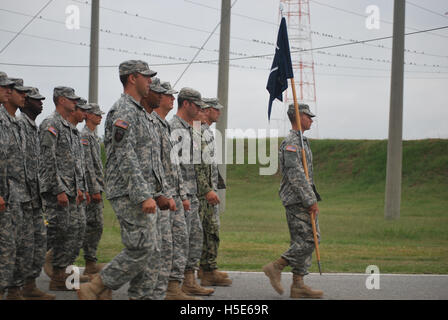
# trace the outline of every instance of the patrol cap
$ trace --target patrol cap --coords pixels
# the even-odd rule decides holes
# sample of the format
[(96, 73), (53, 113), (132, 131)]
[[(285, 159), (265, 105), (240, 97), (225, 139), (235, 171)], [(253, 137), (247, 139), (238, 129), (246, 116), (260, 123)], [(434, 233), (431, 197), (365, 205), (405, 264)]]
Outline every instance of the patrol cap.
[[(299, 107), (299, 113), (303, 113), (308, 115), (311, 117), (315, 117), (315, 116), (310, 110), (309, 106), (306, 104), (299, 104), (298, 109)], [(293, 103), (289, 105), (287, 113), (292, 116), (293, 115), (295, 114), (295, 108)]]
[(98, 104), (96, 103), (88, 103), (87, 105), (91, 106), (90, 107), (88, 111), (86, 112), (91, 113), (96, 115), (100, 115), (98, 116), (105, 114), (105, 112), (101, 111), (101, 110)]
[(24, 84), (23, 79), (19, 78), (10, 78), (8, 79), (14, 83), (14, 84), (13, 88), (18, 91), (23, 92), (29, 92), (31, 89), (31, 87), (26, 87), (22, 84)]
[(178, 93), (179, 92), (173, 89), (172, 88), (170, 83), (166, 81), (164, 82), (162, 82), (161, 85), (166, 91), (162, 94), (169, 95), (173, 95)]
[(57, 86), (59, 87), (55, 87), (54, 90), (53, 97), (56, 98), (61, 96), (72, 100), (78, 100), (82, 98), (76, 95), (75, 96), (75, 91), (73, 88), (69, 87), (61, 86)]
[(1, 72), (0, 70), (0, 86), (9, 86), (14, 85), (14, 82), (10, 80), (5, 72)]
[(156, 77), (152, 79), (152, 84), (151, 82), (150, 87), (151, 91), (153, 91), (157, 93), (165, 93), (166, 89), (161, 86), (161, 83), (159, 78)]
[(202, 108), (205, 104), (202, 99), (201, 94), (196, 90), (191, 88), (185, 87), (181, 89), (178, 95), (178, 99), (180, 99), (187, 100), (196, 104)]
[(119, 66), (119, 74), (120, 76), (127, 75), (137, 72), (143, 75), (151, 76), (152, 77), (156, 75), (157, 73), (149, 68), (148, 64), (144, 61), (140, 60), (129, 60), (122, 62)]
[(223, 108), (223, 105), (220, 104), (218, 99), (216, 98), (203, 98), (203, 100), (206, 105), (207, 106), (202, 107), (203, 109), (211, 107), (212, 108), (219, 110)]
[(81, 99), (77, 102), (76, 107), (77, 107), (85, 111), (91, 110), (89, 109), (92, 107), (87, 104), (87, 100), (83, 98), (79, 98)]
[(45, 97), (41, 95), (38, 89), (39, 88), (31, 87), (31, 90), (27, 93), (27, 97), (38, 100), (42, 100), (46, 99)]

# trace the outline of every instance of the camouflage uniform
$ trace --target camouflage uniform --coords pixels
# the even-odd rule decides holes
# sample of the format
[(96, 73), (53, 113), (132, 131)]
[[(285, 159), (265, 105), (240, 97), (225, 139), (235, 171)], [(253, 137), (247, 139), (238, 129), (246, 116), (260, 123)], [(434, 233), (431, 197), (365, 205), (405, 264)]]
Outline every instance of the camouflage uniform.
[(162, 194), (163, 178), (163, 170), (160, 160), (160, 151), (156, 143), (157, 137), (154, 127), (154, 121), (138, 102), (132, 97), (126, 94), (122, 94), (121, 98), (114, 104), (107, 116), (105, 126), (105, 145), (107, 154), (105, 179), (107, 197), (110, 201), (120, 223), (122, 242), (125, 247), (100, 273), (104, 285), (111, 289), (116, 290), (126, 283), (130, 282), (128, 293), (129, 297), (135, 299), (146, 299), (151, 292), (158, 274), (160, 255), (158, 244), (157, 214), (147, 214), (142, 212), (141, 203), (150, 198), (154, 199)]
[(25, 156), (26, 180), (31, 197), (31, 204), (33, 213), (32, 217), (33, 231), (33, 257), (32, 261), (28, 266), (30, 270), (27, 274), (27, 278), (35, 279), (39, 277), (44, 263), (47, 245), (46, 229), (43, 216), (42, 207), (42, 203), (40, 195), (39, 180), (39, 161), (40, 149), (38, 128), (34, 120), (30, 119), (24, 112), (18, 117), (18, 121), (25, 138)]
[[(3, 235), (0, 240), (5, 246), (9, 244), (10, 248), (5, 250), (12, 256), (5, 258), (1, 257), (3, 266), (1, 273), (5, 274), (5, 279), (10, 287), (18, 287), (23, 286), (28, 271), (27, 267), (32, 260), (33, 250), (32, 217), (31, 196), (26, 181), (26, 174), (24, 157), (25, 139), (19, 125), (17, 119), (9, 114), (3, 106), (0, 109), (0, 120), (1, 126), (0, 130), (5, 133), (5, 140), (1, 143), (6, 144), (1, 148), (5, 151), (6, 161), (3, 163), (6, 176), (1, 177), (5, 180), (4, 184), (8, 193), (2, 196), (7, 204), (6, 211), (2, 213), (2, 221), (1, 226)], [(9, 235), (10, 239), (2, 238)], [(2, 251), (6, 249), (0, 249)]]
[(161, 154), (166, 182), (166, 191), (167, 195), (175, 200), (177, 211), (170, 211), (168, 210), (160, 211), (162, 221), (160, 225), (162, 236), (161, 255), (163, 261), (156, 287), (152, 299), (163, 299), (164, 297), (169, 280), (182, 281), (187, 260), (188, 250), (188, 237), (186, 219), (182, 201), (188, 199), (186, 189), (185, 191), (181, 170), (178, 159), (172, 159), (172, 156), (178, 156), (171, 153), (173, 146), (171, 139), (169, 123), (154, 111), (151, 115), (155, 120), (161, 148)]
[[(199, 204), (197, 196), (198, 188), (196, 178), (196, 174), (193, 163), (198, 161), (196, 155), (200, 155), (199, 142), (200, 144), (200, 137), (197, 131), (181, 118), (176, 115), (174, 115), (170, 122), (171, 134), (172, 140), (178, 142), (173, 146), (178, 153), (183, 182), (183, 186), (190, 202), (190, 210), (185, 212), (188, 236), (188, 258), (184, 271), (197, 270), (202, 250), (203, 233), (199, 215)], [(190, 150), (189, 155), (182, 154), (182, 145)]]
[[(80, 251), (85, 230), (85, 213), (82, 209), (82, 203), (78, 205), (76, 201), (78, 189), (85, 193), (86, 187), (82, 158), (83, 158), (79, 131), (58, 113), (56, 111), (42, 122), (39, 128), (39, 135), (41, 153), (40, 158), (39, 179), (44, 210), (44, 215), (48, 223), (47, 230), (47, 249), (53, 249), (53, 267), (64, 268), (74, 263)], [(69, 202), (67, 207), (58, 206), (57, 195), (63, 192), (67, 195)]]
[[(87, 187), (91, 196), (100, 193), (104, 192), (103, 169), (101, 157), (101, 149), (99, 139), (96, 133), (85, 126), (81, 132), (81, 143), (83, 147), (85, 163), (85, 168)], [(102, 201), (98, 203), (92, 201), (86, 205), (86, 231), (83, 245), (84, 257), (86, 260), (97, 261), (96, 253), (103, 231), (103, 209), (104, 205)]]
[(220, 225), (218, 205), (210, 205), (204, 196), (211, 191), (217, 192), (218, 176), (217, 165), (215, 159), (215, 152), (214, 137), (213, 133), (210, 129), (208, 124), (201, 124), (201, 137), (202, 163), (195, 166), (197, 177), (198, 187), (199, 209), (203, 230), (203, 245), (200, 263), (201, 267), (204, 271), (211, 271), (217, 268), (217, 258), (220, 239), (219, 236), (219, 229)]
[[(279, 150), (279, 160), (282, 177), (279, 193), (282, 202), (285, 207), (287, 220), (291, 238), (291, 243), (289, 249), (283, 253), (282, 257), (287, 260), (292, 268), (293, 274), (300, 275), (304, 275), (308, 274), (308, 269), (311, 265), (312, 252), (314, 251), (314, 241), (310, 216), (307, 208), (317, 202), (320, 197), (314, 190), (313, 175), (312, 154), (309, 142), (307, 138), (303, 137), (305, 151), (309, 175), (309, 182), (307, 181), (302, 162), (300, 135), (299, 131), (291, 130), (289, 134), (282, 143)], [(316, 226), (318, 239), (320, 240), (320, 233), (317, 215), (316, 217)]]

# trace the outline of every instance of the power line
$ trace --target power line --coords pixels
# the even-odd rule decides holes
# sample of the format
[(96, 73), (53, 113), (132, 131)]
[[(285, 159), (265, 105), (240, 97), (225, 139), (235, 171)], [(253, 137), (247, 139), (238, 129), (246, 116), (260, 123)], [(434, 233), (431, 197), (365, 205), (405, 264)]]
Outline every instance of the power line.
[[(338, 7), (333, 6), (328, 4), (322, 3), (316, 0), (310, 0), (310, 2), (323, 6), (339, 11), (350, 14), (366, 18), (366, 16), (367, 15), (356, 12), (345, 9)], [(448, 38), (448, 36), (442, 35), (435, 33), (429, 33), (429, 34), (440, 37), (447, 38)], [(379, 20), (382, 22), (388, 24), (393, 24), (393, 22), (381, 19)], [(411, 27), (408, 26), (407, 29), (415, 30), (419, 30), (417, 28)]]
[(6, 48), (22, 33), (22, 31), (26, 29), (35, 19), (53, 0), (49, 0), (32, 18), (28, 23), (27, 22), (8, 43), (0, 50), (0, 54), (3, 53)]
[(409, 1), (406, 1), (406, 3), (411, 5), (412, 6), (416, 7), (420, 9), (431, 13), (442, 17), (446, 19), (448, 19), (448, 16), (444, 15), (429, 9), (416, 4)]

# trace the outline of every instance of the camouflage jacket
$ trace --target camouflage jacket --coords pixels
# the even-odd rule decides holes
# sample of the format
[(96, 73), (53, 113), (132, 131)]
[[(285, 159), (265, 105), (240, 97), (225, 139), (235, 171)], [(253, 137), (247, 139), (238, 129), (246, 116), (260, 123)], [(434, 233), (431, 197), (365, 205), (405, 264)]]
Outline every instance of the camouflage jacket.
[[(199, 136), (187, 122), (176, 115), (174, 115), (170, 122), (171, 134), (172, 138), (175, 143), (174, 147), (179, 157), (180, 164), (185, 191), (189, 195), (196, 195), (198, 191), (195, 168), (194, 167), (194, 162), (196, 162), (194, 149), (199, 149), (197, 139)], [(190, 153), (185, 154), (187, 150)]]
[(282, 178), (279, 193), (281, 199), (284, 206), (295, 204), (301, 204), (306, 208), (317, 202), (317, 199), (313, 189), (313, 173), (312, 154), (309, 142), (307, 138), (303, 136), (303, 140), (309, 175), (309, 181), (307, 180), (302, 162), (302, 155), (300, 137), (300, 132), (292, 130), (282, 143), (279, 150), (279, 161)]
[(18, 118), (18, 122), (20, 126), (25, 139), (25, 147), (24, 152), (25, 158), (26, 182), (30, 191), (30, 195), (35, 208), (41, 206), (40, 198), (39, 175), (39, 158), (40, 152), (39, 135), (38, 128), (34, 120), (30, 119), (24, 112)]
[(118, 101), (113, 105), (106, 118), (105, 129), (106, 167), (105, 178), (106, 192), (108, 199), (124, 196), (128, 196), (133, 203), (138, 204), (150, 198), (155, 198), (162, 194), (163, 176), (163, 170), (160, 158), (160, 150), (158, 150), (157, 135), (155, 129), (154, 120), (134, 98), (126, 94), (122, 94)]
[(1, 185), (0, 194), (6, 202), (19, 203), (31, 201), (31, 197), (29, 189), (26, 183), (26, 175), (24, 155), (25, 138), (17, 120), (17, 119), (9, 114), (4, 106), (0, 106), (0, 122), (1, 142), (1, 149), (2, 149), (0, 157), (1, 175)]
[(84, 165), (87, 187), (90, 194), (96, 194), (104, 191), (104, 187), (103, 168), (101, 157), (101, 148), (100, 144), (99, 139), (95, 131), (91, 131), (86, 125), (81, 132), (81, 144), (83, 148), (84, 156)]
[(80, 135), (78, 130), (56, 111), (41, 123), (39, 128), (40, 154), (39, 182), (41, 194), (46, 193), (50, 193), (54, 195), (64, 192), (71, 197), (76, 197), (78, 190), (87, 191), (85, 181), (84, 170), (82, 166), (82, 150), (80, 142)]
[(171, 138), (170, 124), (164, 119), (162, 119), (158, 113), (154, 112), (151, 114), (155, 120), (156, 125), (156, 129), (160, 138), (162, 163), (167, 187), (166, 193), (172, 196), (180, 196), (182, 200), (188, 199), (187, 192), (184, 187), (184, 183), (177, 153), (171, 152), (173, 148), (173, 142)]
[(211, 191), (217, 191), (218, 175), (218, 168), (217, 170), (214, 136), (208, 124), (201, 124), (201, 150), (202, 160), (200, 164), (195, 164), (195, 169), (197, 178), (198, 190), (198, 196), (202, 196)]

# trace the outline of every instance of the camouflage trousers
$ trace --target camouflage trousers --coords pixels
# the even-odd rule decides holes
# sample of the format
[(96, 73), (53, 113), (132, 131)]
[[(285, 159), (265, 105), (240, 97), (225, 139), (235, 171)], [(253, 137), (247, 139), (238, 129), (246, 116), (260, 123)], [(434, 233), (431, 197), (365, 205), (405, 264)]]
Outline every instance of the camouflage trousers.
[(33, 256), (33, 237), (32, 214), (32, 207), (30, 201), (25, 203), (9, 203), (5, 211), (0, 214), (0, 290), (4, 290), (6, 287), (17, 286), (23, 286), (29, 271), (29, 265), (31, 264)]
[(186, 221), (185, 213), (182, 202), (179, 196), (175, 196), (174, 199), (176, 203), (177, 211), (171, 211), (172, 234), (173, 256), (171, 272), (168, 280), (173, 280), (182, 281), (184, 277), (185, 266), (187, 262), (188, 242), (187, 226)]
[(157, 214), (147, 214), (142, 212), (141, 208), (141, 204), (135, 204), (130, 201), (129, 197), (125, 196), (116, 198), (109, 200), (115, 212), (121, 227), (121, 236), (124, 249), (107, 264), (100, 274), (103, 282), (105, 286), (113, 290), (117, 290), (125, 284), (129, 282), (128, 296), (133, 299), (145, 299), (152, 293), (158, 274), (158, 269), (152, 269), (151, 266), (159, 266), (160, 260), (159, 237), (157, 227)]
[(188, 195), (188, 199), (190, 202), (190, 210), (186, 212), (185, 211), (187, 228), (188, 238), (187, 262), (185, 270), (194, 270), (198, 269), (198, 267), (202, 252), (203, 240), (203, 232), (201, 220), (199, 216), (199, 201), (196, 195)]
[(82, 247), (85, 232), (86, 222), (84, 202), (78, 205), (75, 197), (68, 197), (69, 203), (67, 207), (63, 207), (59, 206), (55, 195), (48, 194), (44, 194), (43, 199), (44, 215), (48, 223), (47, 228), (47, 249), (53, 249), (53, 259), (52, 263), (53, 267), (65, 268), (70, 265), (73, 265)]
[(159, 234), (160, 235), (158, 240), (160, 252), (159, 266), (155, 265), (156, 261), (150, 261), (150, 267), (159, 270), (157, 278), (154, 285), (154, 290), (146, 297), (151, 300), (163, 300), (165, 297), (173, 262), (173, 251), (172, 228), (172, 223), (170, 210), (162, 210), (158, 209), (157, 226)]
[[(292, 274), (303, 275), (307, 275), (309, 267), (311, 266), (312, 254), (315, 248), (312, 227), (310, 216), (307, 209), (299, 204), (297, 204), (286, 206), (286, 216), (291, 239), (289, 249), (281, 256), (288, 261), (292, 269)], [(320, 243), (320, 232), (317, 215), (316, 217), (316, 227), (318, 239)]]
[(84, 256), (84, 260), (97, 261), (97, 250), (103, 231), (103, 212), (104, 202), (97, 203), (91, 202), (86, 206), (86, 228), (83, 245)]
[(33, 205), (32, 213), (33, 231), (33, 249), (32, 262), (29, 264), (30, 268), (29, 272), (27, 274), (27, 278), (31, 279), (35, 279), (39, 277), (44, 263), (47, 247), (47, 238), (46, 229), (43, 216), (41, 203), (38, 200), (37, 203)]
[(219, 235), (220, 221), (219, 216), (218, 205), (210, 205), (204, 197), (200, 197), (199, 200), (200, 203), (199, 210), (203, 231), (203, 241), (202, 252), (200, 262), (201, 268), (206, 271), (211, 271), (218, 268), (217, 263), (217, 259), (220, 240)]

